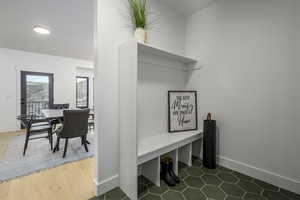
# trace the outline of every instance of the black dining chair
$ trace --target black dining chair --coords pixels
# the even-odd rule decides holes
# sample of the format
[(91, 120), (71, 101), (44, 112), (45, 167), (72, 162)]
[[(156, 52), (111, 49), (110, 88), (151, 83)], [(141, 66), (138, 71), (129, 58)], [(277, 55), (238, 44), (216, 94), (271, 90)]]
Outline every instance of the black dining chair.
[[(53, 138), (52, 136), (53, 134), (51, 125), (48, 123), (46, 119), (35, 115), (21, 115), (17, 117), (17, 118), (25, 128), (26, 130), (25, 142), (24, 146), (23, 155), (24, 157), (28, 146), (29, 140), (32, 140), (46, 138), (49, 140), (51, 151), (53, 148)], [(43, 136), (40, 136), (44, 134), (47, 134)]]
[(57, 134), (57, 139), (56, 144), (54, 148), (53, 153), (57, 151), (59, 151), (59, 147), (60, 139), (65, 139), (65, 144), (64, 149), (63, 158), (65, 158), (67, 152), (68, 144), (68, 140), (72, 138), (75, 138), (80, 137), (85, 148), (86, 152), (88, 152), (87, 141), (86, 139), (88, 131), (88, 121), (90, 109), (84, 109), (80, 110), (63, 110), (64, 118), (63, 126), (54, 132)]
[[(69, 109), (70, 105), (71, 104), (53, 104), (51, 107), (51, 109)], [(53, 129), (54, 130), (56, 129), (57, 125), (61, 124), (63, 120), (54, 119), (53, 118), (50, 122)]]

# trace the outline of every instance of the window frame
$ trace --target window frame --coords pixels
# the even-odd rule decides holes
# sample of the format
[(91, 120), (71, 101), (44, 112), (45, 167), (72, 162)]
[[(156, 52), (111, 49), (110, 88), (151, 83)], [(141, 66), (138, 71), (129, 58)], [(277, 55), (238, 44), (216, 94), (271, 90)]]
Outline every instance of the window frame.
[[(76, 76), (76, 108), (82, 108), (80, 109), (89, 108), (89, 77), (85, 76)], [(78, 87), (77, 83), (78, 85), (77, 80), (78, 78), (82, 79), (86, 79), (87, 83), (87, 89), (86, 87), (87, 91), (87, 106), (78, 106)]]

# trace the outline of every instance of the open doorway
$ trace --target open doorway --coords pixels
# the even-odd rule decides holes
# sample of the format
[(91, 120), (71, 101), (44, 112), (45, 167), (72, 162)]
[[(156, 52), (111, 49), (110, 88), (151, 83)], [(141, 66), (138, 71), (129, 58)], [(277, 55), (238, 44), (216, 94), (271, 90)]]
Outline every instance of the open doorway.
[[(79, 163), (86, 162), (90, 163), (94, 156), (95, 136), (93, 84), (94, 74), (94, 1), (73, 0), (71, 5), (69, 1), (45, 1), (33, 0), (29, 3), (16, 0), (0, 2), (1, 19), (9, 19), (4, 23), (15, 24), (2, 30), (0, 34), (0, 62), (1, 66), (0, 73), (0, 87), (2, 96), (0, 100), (0, 182), (10, 182), (17, 178), (22, 179), (28, 175), (33, 175), (40, 171), (45, 172), (50, 168), (54, 168), (70, 163)], [(62, 129), (67, 126), (69, 118), (72, 122), (68, 126), (73, 128), (68, 136), (62, 134)], [(82, 111), (86, 111), (84, 120), (77, 120), (72, 117)], [(83, 173), (92, 174), (91, 167), (88, 163)], [(78, 130), (86, 132), (82, 135), (71, 135)], [(84, 121), (84, 125), (78, 128), (74, 127)], [(87, 176), (92, 186), (91, 175)], [(70, 115), (66, 121), (66, 114)], [(57, 199), (55, 195), (50, 199)], [(73, 191), (79, 191), (80, 187)], [(67, 137), (69, 141), (65, 142)]]

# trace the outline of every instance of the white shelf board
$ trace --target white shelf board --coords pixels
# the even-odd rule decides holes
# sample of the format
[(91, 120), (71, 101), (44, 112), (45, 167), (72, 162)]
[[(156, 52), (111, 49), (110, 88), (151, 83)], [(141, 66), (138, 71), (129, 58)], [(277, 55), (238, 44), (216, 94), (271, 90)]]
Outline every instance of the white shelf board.
[(138, 164), (144, 163), (145, 162), (158, 156), (168, 152), (202, 138), (202, 134), (203, 135), (201, 130), (197, 130), (195, 131), (190, 131), (171, 133), (165, 133), (150, 137), (145, 138), (141, 140), (138, 144)]
[(150, 45), (141, 43), (137, 43), (138, 45), (138, 50), (141, 52), (148, 54), (150, 54), (166, 58), (167, 59), (179, 62), (185, 65), (187, 67), (185, 68), (189, 68), (193, 69), (197, 63), (197, 60), (184, 56), (167, 51)]

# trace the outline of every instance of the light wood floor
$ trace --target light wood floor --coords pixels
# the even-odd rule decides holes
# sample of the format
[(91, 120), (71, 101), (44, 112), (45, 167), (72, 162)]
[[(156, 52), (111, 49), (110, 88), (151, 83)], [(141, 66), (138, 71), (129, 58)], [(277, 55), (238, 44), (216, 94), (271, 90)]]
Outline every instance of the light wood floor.
[(14, 137), (18, 135), (25, 134), (25, 131), (23, 130), (19, 131), (7, 132), (1, 132), (0, 135), (0, 159), (2, 159), (7, 149), (9, 144), (13, 138)]
[(33, 174), (13, 180), (4, 183), (0, 183), (0, 200), (87, 200), (94, 196), (92, 177), (94, 162), (92, 158), (89, 158), (84, 160), (67, 164)]

